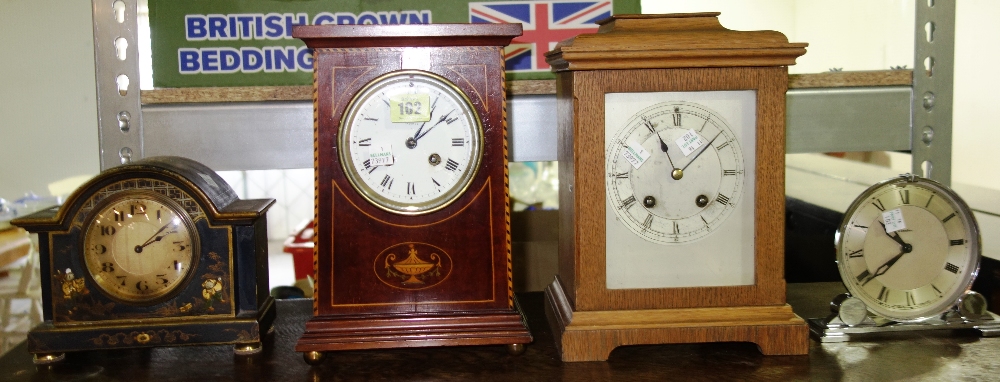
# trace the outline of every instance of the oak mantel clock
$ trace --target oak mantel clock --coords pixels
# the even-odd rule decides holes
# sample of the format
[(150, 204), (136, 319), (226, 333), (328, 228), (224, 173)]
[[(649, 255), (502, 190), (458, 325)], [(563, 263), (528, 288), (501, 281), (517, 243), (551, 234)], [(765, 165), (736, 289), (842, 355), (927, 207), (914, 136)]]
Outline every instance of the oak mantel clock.
[(557, 75), (560, 184), (560, 237), (558, 278), (546, 289), (547, 311), (563, 361), (606, 360), (611, 350), (620, 345), (736, 341), (756, 343), (764, 354), (805, 354), (808, 349), (808, 328), (786, 303), (783, 274), (784, 184), (784, 119), (787, 66), (804, 53), (806, 44), (788, 42), (781, 33), (772, 31), (738, 32), (722, 28), (715, 13), (661, 15), (620, 15), (604, 20), (596, 34), (585, 34), (562, 42), (545, 56)]
[(178, 157), (153, 157), (106, 170), (74, 192), (62, 207), (53, 207), (11, 222), (38, 234), (44, 321), (28, 333), (28, 350), (35, 355), (36, 364), (60, 361), (68, 351), (187, 345), (234, 344), (236, 354), (251, 354), (261, 351), (261, 338), (271, 327), (275, 314), (274, 301), (268, 293), (265, 213), (274, 199), (240, 200), (227, 183), (212, 170), (194, 160)]
[(315, 51), (314, 80), (316, 200), (316, 235), (314, 314), (296, 347), (309, 363), (320, 363), (323, 351), (377, 348), (504, 344), (516, 352), (532, 340), (515, 302), (511, 283), (504, 64), (501, 49), (522, 32), (519, 24), (298, 26), (293, 33)]

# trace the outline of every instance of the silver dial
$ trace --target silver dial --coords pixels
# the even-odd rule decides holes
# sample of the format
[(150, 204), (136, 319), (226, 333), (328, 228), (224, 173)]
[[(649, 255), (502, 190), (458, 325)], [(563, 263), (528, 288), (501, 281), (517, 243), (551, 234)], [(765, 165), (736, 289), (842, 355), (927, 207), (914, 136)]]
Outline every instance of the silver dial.
[(907, 175), (874, 185), (859, 196), (848, 210), (836, 238), (838, 266), (844, 283), (852, 295), (863, 300), (872, 312), (884, 317), (899, 321), (915, 321), (939, 315), (955, 305), (956, 301), (969, 289), (978, 271), (980, 256), (980, 240), (978, 226), (972, 212), (959, 196), (945, 186), (930, 180)]
[[(741, 145), (724, 118), (711, 109), (698, 103), (673, 101), (656, 104), (637, 113), (621, 128), (609, 143), (606, 158), (606, 185), (607, 195), (616, 215), (633, 233), (651, 242), (662, 244), (670, 244), (691, 242), (707, 236), (720, 226), (738, 206), (743, 192), (745, 172)], [(650, 155), (636, 167), (634, 157), (639, 147)]]
[(349, 180), (362, 196), (376, 206), (390, 212), (413, 215), (431, 212), (448, 205), (464, 192), (477, 172), (483, 153), (483, 133), (479, 117), (467, 96), (453, 84), (442, 77), (424, 71), (406, 70), (387, 74), (372, 81), (355, 96), (344, 115), (339, 134), (340, 159)]

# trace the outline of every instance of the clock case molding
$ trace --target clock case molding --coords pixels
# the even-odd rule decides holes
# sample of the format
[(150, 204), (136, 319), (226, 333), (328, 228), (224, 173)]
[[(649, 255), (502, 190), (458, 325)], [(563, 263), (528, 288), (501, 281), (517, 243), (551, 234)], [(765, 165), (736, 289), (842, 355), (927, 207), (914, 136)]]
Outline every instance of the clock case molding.
[[(522, 32), (520, 24), (439, 24), (433, 25), (351, 26), (296, 26), (293, 34), (315, 50), (314, 99), (316, 194), (316, 232), (314, 313), (295, 349), (301, 352), (380, 348), (466, 345), (526, 344), (533, 341), (513, 295), (510, 243), (506, 95), (502, 48)], [(336, 148), (341, 120), (355, 94), (369, 82), (385, 74), (402, 70), (423, 70), (445, 78), (468, 96), (483, 125), (483, 152), (479, 168), (464, 192), (449, 204), (433, 212), (411, 216), (392, 213), (377, 207), (358, 194), (346, 177)], [(380, 255), (407, 243), (414, 243), (422, 256), (428, 256), (424, 249), (437, 248), (449, 257), (441, 271), (445, 279), (421, 289), (393, 286), (372, 270), (372, 258), (380, 271), (389, 265)], [(396, 254), (406, 256), (404, 248)]]
[[(784, 201), (785, 93), (787, 89), (787, 67), (805, 52), (806, 43), (789, 43), (783, 34), (772, 31), (740, 32), (724, 29), (717, 19), (718, 13), (663, 15), (618, 15), (603, 21), (597, 34), (584, 34), (562, 42), (545, 56), (557, 75), (557, 96), (559, 129), (560, 225), (557, 279), (546, 289), (546, 311), (564, 361), (606, 360), (611, 350), (622, 345), (700, 342), (743, 341), (756, 343), (764, 354), (805, 354), (808, 350), (808, 328), (786, 303), (784, 273)], [(757, 107), (756, 200), (742, 201), (755, 204), (755, 284), (742, 286), (641, 289), (607, 289), (605, 271), (605, 242), (604, 121), (604, 94), (619, 92), (704, 91), (755, 90)]]
[[(28, 333), (28, 351), (37, 354), (45, 354), (84, 350), (187, 345), (235, 344), (251, 353), (259, 350), (263, 335), (268, 332), (276, 314), (274, 300), (269, 294), (265, 213), (275, 199), (240, 200), (225, 180), (206, 166), (183, 157), (151, 157), (104, 171), (72, 193), (61, 207), (54, 207), (17, 219), (11, 223), (38, 234), (39, 261), (43, 304), (43, 322)], [(201, 238), (200, 254), (186, 283), (164, 300), (148, 304), (128, 304), (107, 298), (86, 274), (82, 253), (83, 226), (89, 213), (80, 209), (94, 206), (101, 200), (136, 189), (156, 193), (172, 199), (183, 198), (179, 203), (187, 211), (198, 209), (205, 215), (193, 218), (196, 232)], [(223, 279), (222, 300), (199, 305), (203, 297), (202, 277), (210, 273)], [(76, 270), (76, 278), (86, 278), (85, 291), (68, 299), (63, 297), (66, 267)]]

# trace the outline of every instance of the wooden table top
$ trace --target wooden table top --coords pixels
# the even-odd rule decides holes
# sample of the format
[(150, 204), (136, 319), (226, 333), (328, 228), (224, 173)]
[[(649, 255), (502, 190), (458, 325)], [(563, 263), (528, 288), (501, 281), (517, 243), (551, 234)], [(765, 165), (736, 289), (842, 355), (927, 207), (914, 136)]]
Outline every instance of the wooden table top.
[[(72, 353), (55, 366), (34, 367), (23, 343), (0, 359), (0, 381), (126, 380), (131, 381), (257, 381), (420, 380), (602, 381), (721, 380), (866, 380), (995, 380), (1000, 372), (1000, 340), (947, 331), (900, 334), (867, 341), (833, 344), (811, 342), (809, 356), (762, 356), (753, 344), (738, 343), (632, 346), (615, 349), (607, 362), (561, 363), (555, 349), (552, 335), (543, 313), (543, 294), (535, 292), (518, 295), (535, 339), (522, 356), (509, 356), (503, 346), (460, 347), (341, 352), (328, 354), (325, 364), (309, 367), (293, 349), (311, 313), (311, 300), (279, 300), (275, 333), (267, 339), (263, 353), (250, 357), (235, 357), (230, 346), (207, 346)], [(807, 318), (827, 315), (829, 299), (844, 290), (840, 283), (810, 283), (788, 285), (788, 299), (800, 316)]]

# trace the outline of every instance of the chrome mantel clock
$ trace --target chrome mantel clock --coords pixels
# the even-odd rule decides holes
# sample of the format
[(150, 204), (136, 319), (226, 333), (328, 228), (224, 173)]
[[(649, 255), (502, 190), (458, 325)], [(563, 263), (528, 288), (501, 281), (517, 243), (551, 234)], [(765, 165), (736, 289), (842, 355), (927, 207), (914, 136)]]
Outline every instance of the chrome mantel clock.
[(935, 181), (910, 174), (906, 174), (873, 185), (859, 195), (847, 210), (836, 235), (836, 258), (842, 280), (849, 293), (835, 297), (831, 305), (833, 312), (828, 318), (808, 320), (813, 333), (823, 342), (838, 342), (872, 333), (965, 328), (977, 329), (985, 336), (1000, 336), (1000, 317), (986, 310), (986, 298), (971, 289), (979, 269), (982, 248), (978, 224), (971, 209), (953, 190)]

